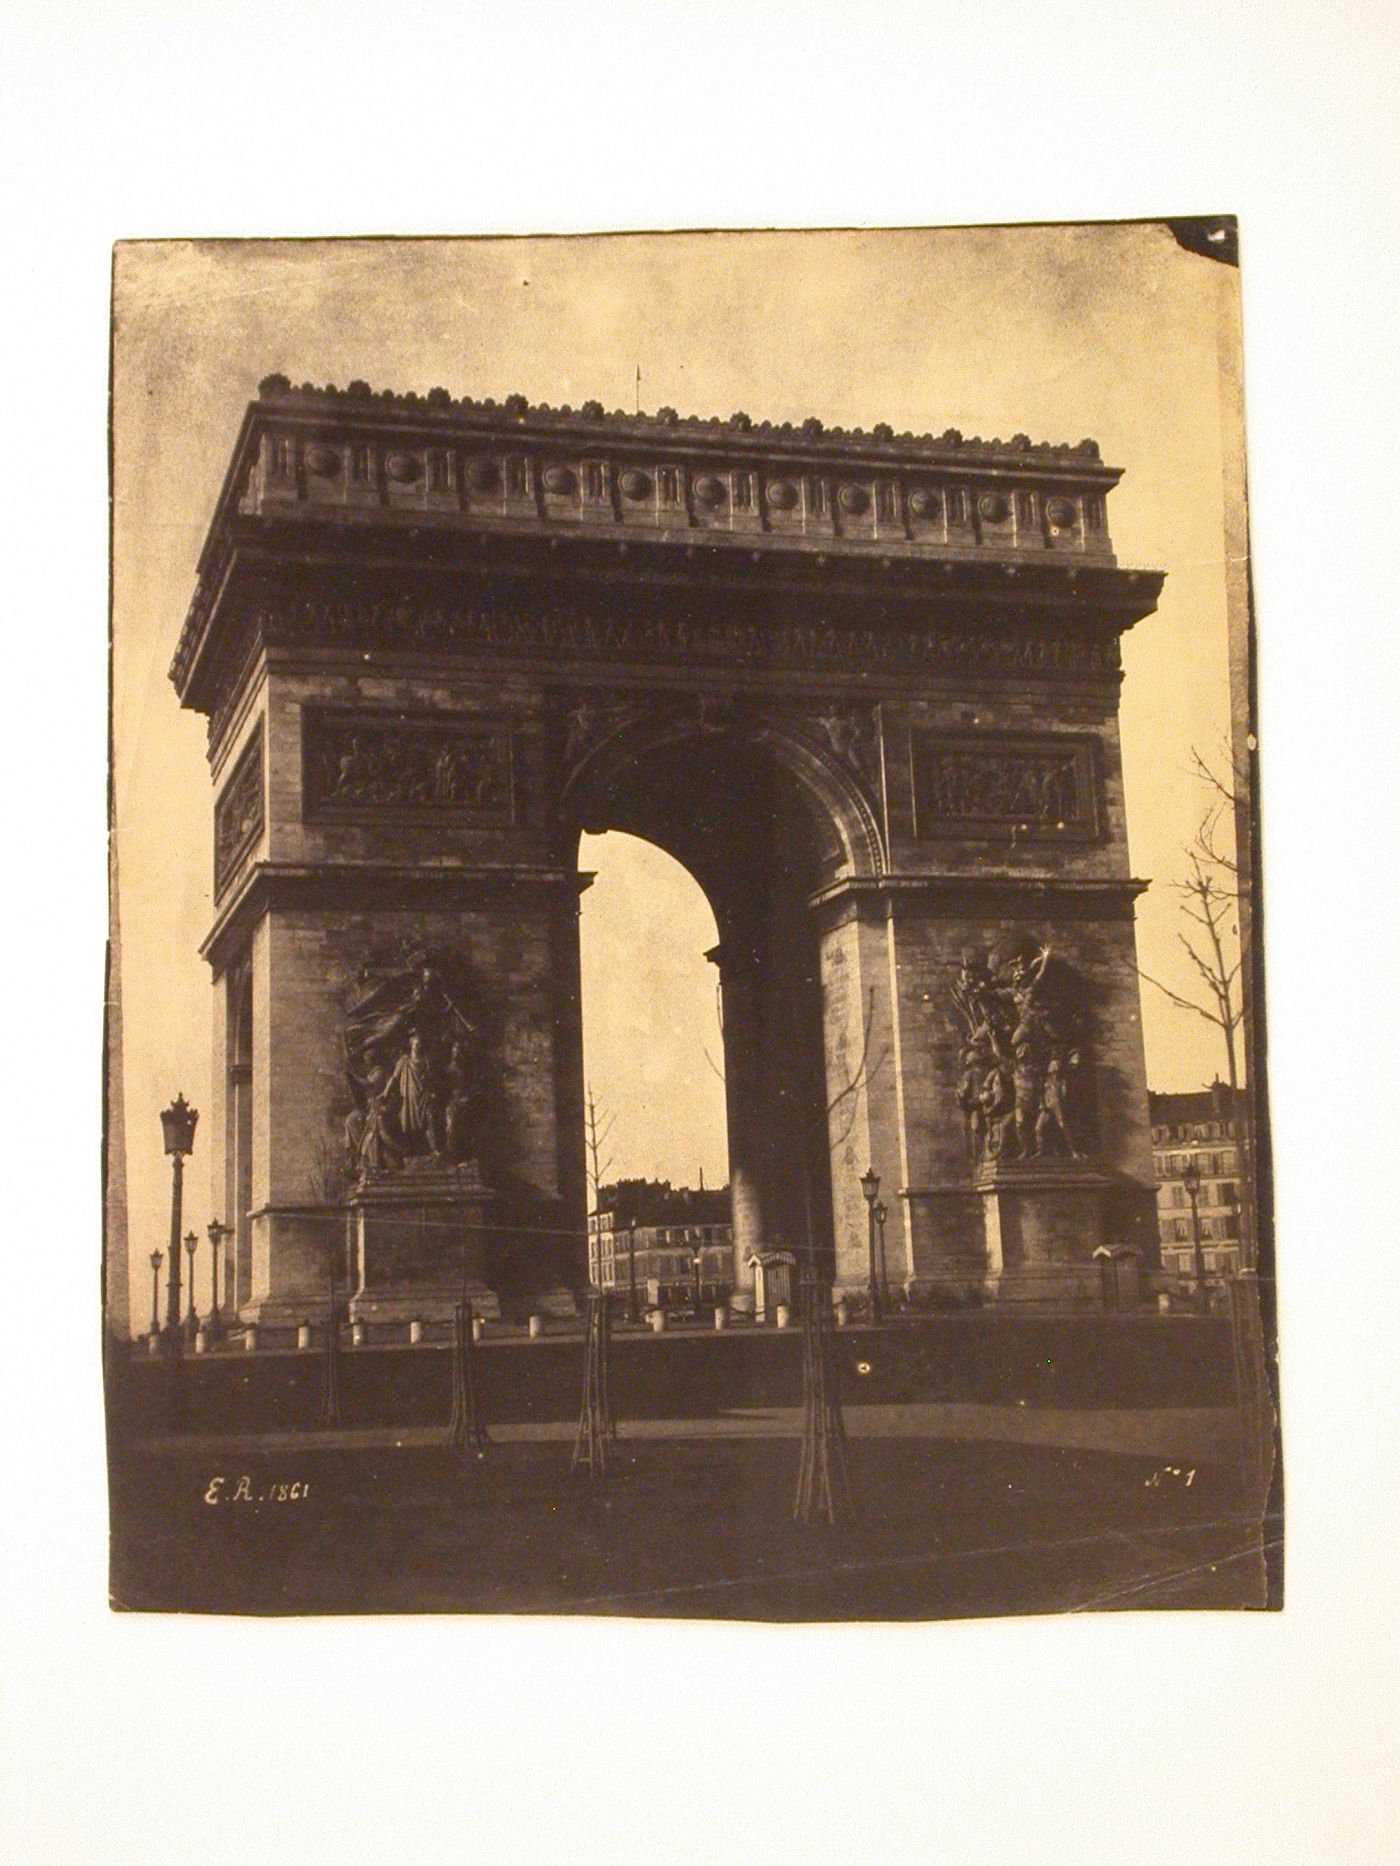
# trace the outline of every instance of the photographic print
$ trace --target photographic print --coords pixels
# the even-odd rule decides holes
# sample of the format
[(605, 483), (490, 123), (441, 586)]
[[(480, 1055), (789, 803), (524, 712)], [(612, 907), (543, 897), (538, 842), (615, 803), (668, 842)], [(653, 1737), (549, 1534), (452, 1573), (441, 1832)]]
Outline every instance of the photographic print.
[(846, 1621), (1281, 1604), (1282, 1537), (1262, 969), (1237, 228), (1221, 218), (1039, 226), (521, 238), (128, 242), (114, 254), (111, 911), (106, 1037), (104, 1322), (114, 1608), (236, 1614), (491, 1612)]

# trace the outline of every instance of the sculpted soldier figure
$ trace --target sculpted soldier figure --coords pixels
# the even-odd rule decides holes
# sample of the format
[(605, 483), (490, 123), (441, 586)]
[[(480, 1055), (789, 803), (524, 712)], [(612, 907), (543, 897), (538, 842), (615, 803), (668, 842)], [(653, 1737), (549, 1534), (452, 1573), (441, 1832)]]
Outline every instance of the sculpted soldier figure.
[(410, 1036), (408, 1049), (401, 1054), (384, 1088), (382, 1102), (395, 1121), (405, 1156), (440, 1155), (442, 1150), (439, 1102), (431, 1060), (424, 1045), (422, 1032), (415, 1027)]
[(1080, 1160), (1084, 1157), (1076, 1144), (1071, 1130), (1067, 1100), (1067, 1070), (1079, 1062), (1077, 1053), (1071, 1051), (1066, 1057), (1052, 1056), (1047, 1066), (1042, 1095), (1042, 1105), (1035, 1127), (1036, 1153), (1042, 1155), (1061, 1145), (1072, 1159)]

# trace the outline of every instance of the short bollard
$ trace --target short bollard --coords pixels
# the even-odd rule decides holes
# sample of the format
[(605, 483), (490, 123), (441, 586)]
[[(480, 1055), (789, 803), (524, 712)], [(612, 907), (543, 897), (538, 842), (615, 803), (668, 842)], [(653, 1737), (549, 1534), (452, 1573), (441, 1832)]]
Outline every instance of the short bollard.
[(530, 1339), (540, 1339), (544, 1333), (544, 1319), (542, 1315), (536, 1314), (531, 1314), (528, 1319), (528, 1334)]
[(259, 1336), (258, 1328), (254, 1325), (249, 1325), (246, 1329), (244, 1335), (244, 1352), (256, 1352), (258, 1348)]
[(787, 1329), (790, 1323), (790, 1310), (788, 1305), (780, 1303), (776, 1307), (776, 1325), (778, 1329)]
[(194, 1345), (194, 1350), (197, 1355), (208, 1353), (209, 1341), (207, 1331), (201, 1327), (196, 1330)]
[(312, 1342), (312, 1332), (310, 1323), (305, 1321), (298, 1325), (297, 1338), (297, 1349), (303, 1351), (310, 1349)]
[(160, 1337), (154, 1333), (147, 1337), (147, 1354), (153, 1358), (159, 1356), (161, 1349)]
[(409, 1345), (420, 1345), (423, 1340), (423, 1322), (419, 1319), (411, 1319), (409, 1325)]
[(473, 1313), (471, 1327), (473, 1341), (478, 1343), (483, 1340), (485, 1332), (485, 1319)]
[(658, 1308), (652, 1311), (650, 1318), (652, 1330), (658, 1334), (666, 1332), (667, 1324), (667, 1313), (665, 1309)]
[(362, 1321), (356, 1321), (352, 1326), (352, 1345), (359, 1348), (367, 1344), (367, 1325)]
[(717, 1331), (724, 1331), (728, 1325), (729, 1316), (727, 1306), (717, 1305), (714, 1311), (714, 1326)]
[(844, 1328), (848, 1326), (850, 1318), (849, 1306), (843, 1298), (835, 1304), (835, 1317), (838, 1328)]

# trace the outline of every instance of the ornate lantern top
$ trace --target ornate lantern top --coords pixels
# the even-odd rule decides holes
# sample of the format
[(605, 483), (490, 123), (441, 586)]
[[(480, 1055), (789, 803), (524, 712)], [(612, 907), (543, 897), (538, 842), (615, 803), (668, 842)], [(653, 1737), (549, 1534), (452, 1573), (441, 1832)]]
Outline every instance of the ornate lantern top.
[(860, 1182), (864, 1196), (868, 1204), (873, 1208), (878, 1197), (880, 1182), (879, 1176), (871, 1165), (861, 1177)]
[(169, 1108), (161, 1111), (165, 1152), (172, 1155), (187, 1155), (192, 1151), (198, 1112), (188, 1104), (182, 1094), (177, 1095)]

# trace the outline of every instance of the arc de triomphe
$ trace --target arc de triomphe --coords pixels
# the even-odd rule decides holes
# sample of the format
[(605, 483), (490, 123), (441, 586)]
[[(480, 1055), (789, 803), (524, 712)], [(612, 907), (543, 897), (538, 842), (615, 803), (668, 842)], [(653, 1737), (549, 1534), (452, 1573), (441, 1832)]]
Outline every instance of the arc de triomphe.
[(578, 835), (616, 828), (653, 841), (681, 861), (708, 895), (718, 926), (737, 1288), (755, 1251), (816, 1241), (845, 1287), (865, 1283), (867, 1216), (858, 1175), (872, 1163), (888, 1192), (890, 1281), (1005, 1300), (1088, 1300), (1098, 1245), (1128, 1244), (1158, 1262), (1134, 930), (1117, 722), (1121, 633), (1154, 610), (1162, 576), (1116, 565), (1105, 503), (1119, 476), (1095, 448), (863, 432), (548, 408), (290, 385), (270, 376), (243, 418), (171, 673), (183, 705), (207, 714), (215, 815), (215, 918), (203, 949), (214, 977), (215, 1205), (232, 1216), (231, 1298), (244, 1318), (290, 1322), (324, 1297), (327, 1255), (349, 1231), (354, 1300), (369, 1319), (433, 1312), (465, 1265), (479, 1301), (521, 1309), (582, 1285), (585, 1188), (578, 914)]

